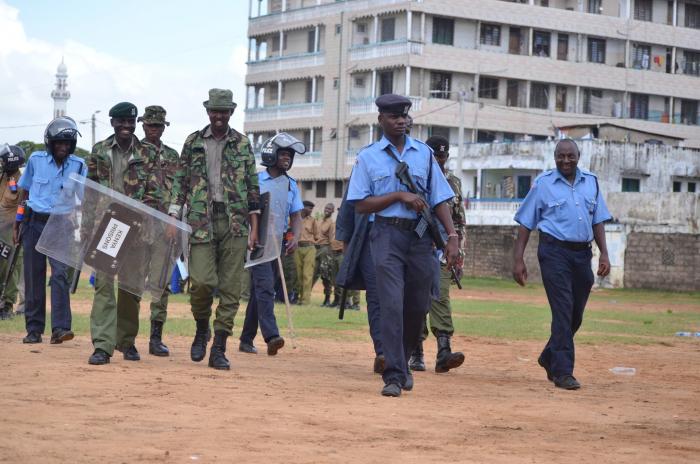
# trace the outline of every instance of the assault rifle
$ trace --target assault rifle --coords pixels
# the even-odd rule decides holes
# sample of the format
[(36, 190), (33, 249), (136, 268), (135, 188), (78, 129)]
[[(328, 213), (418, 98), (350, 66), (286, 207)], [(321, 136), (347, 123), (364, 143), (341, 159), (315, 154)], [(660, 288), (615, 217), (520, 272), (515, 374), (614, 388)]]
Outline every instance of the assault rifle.
[[(426, 205), (419, 213), (421, 217), (416, 230), (421, 236), (427, 230), (437, 249), (444, 253), (446, 244), (442, 237), (436, 221), (430, 209), (428, 201), (423, 194), (419, 191), (409, 170), (408, 164), (403, 161), (399, 161), (387, 146), (387, 151), (398, 163), (395, 174), (399, 180), (410, 192), (415, 194), (422, 198)], [(462, 287), (455, 270), (451, 265), (449, 269), (453, 281), (460, 290)]]

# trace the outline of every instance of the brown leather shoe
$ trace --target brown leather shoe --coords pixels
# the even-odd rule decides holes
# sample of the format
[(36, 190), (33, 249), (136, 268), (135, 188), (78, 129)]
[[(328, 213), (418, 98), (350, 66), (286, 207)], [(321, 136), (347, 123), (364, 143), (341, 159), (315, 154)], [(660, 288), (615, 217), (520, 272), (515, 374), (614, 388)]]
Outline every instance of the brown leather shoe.
[(283, 338), (279, 336), (271, 338), (267, 343), (267, 353), (269, 356), (273, 356), (277, 354), (278, 350), (284, 346), (285, 342)]

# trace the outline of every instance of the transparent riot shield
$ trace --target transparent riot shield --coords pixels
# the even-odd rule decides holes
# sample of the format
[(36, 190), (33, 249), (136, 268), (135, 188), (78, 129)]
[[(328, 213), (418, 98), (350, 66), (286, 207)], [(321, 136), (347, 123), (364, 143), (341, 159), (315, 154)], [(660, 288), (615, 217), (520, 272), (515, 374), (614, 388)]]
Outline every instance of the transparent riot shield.
[(13, 242), (13, 230), (14, 218), (8, 218), (4, 216), (0, 216), (0, 307), (4, 302), (6, 293), (10, 291), (10, 282), (19, 257), (20, 245), (15, 246)]
[(284, 233), (288, 214), (287, 198), (290, 187), (288, 176), (280, 176), (264, 183), (261, 187), (261, 208), (262, 212), (259, 223), (259, 248), (248, 252), (245, 268), (277, 259), (280, 255), (282, 238)]
[(113, 279), (121, 289), (138, 296), (148, 293), (159, 299), (169, 283), (176, 260), (184, 250), (191, 231), (190, 226), (113, 190), (72, 173), (69, 179), (65, 182), (36, 247), (38, 251), (76, 269), (81, 269), (86, 266), (94, 270), (99, 278)]

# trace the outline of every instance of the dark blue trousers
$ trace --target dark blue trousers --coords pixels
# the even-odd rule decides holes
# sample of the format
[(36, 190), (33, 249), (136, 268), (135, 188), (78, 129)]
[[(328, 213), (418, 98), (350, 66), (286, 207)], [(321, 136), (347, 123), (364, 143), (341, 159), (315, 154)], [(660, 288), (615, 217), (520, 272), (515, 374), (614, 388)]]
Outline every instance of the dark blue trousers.
[(595, 279), (591, 267), (592, 254), (591, 249), (576, 251), (568, 249), (556, 244), (540, 240), (538, 250), (538, 256), (543, 282), (551, 309), (552, 318), (551, 327), (551, 336), (541, 355), (542, 359), (549, 364), (550, 370), (555, 377), (573, 374), (575, 357), (574, 336), (581, 325), (585, 306)]
[[(25, 324), (27, 332), (35, 332), (43, 334), (45, 329), (46, 309), (46, 286), (47, 256), (36, 251), (35, 247), (45, 226), (45, 222), (31, 219), (22, 225), (23, 231), (22, 242), (24, 249), (25, 307)], [(51, 268), (51, 276), (49, 280), (51, 291), (51, 322), (52, 330), (61, 329), (70, 330), (72, 322), (69, 293), (68, 266), (51, 258), (47, 258)]]
[(260, 264), (249, 268), (251, 278), (250, 291), (250, 296), (247, 307), (244, 323), (240, 337), (241, 342), (252, 344), (257, 333), (258, 323), (263, 337), (266, 343), (273, 337), (279, 336), (279, 332), (274, 313), (274, 303), (275, 293), (274, 286), (276, 273), (277, 259), (269, 262)]
[(380, 304), (377, 289), (375, 265), (372, 258), (371, 247), (369, 243), (365, 242), (362, 248), (360, 259), (358, 263), (359, 271), (362, 275), (365, 282), (366, 292), (367, 310), (370, 334), (376, 355), (382, 355), (383, 351), (381, 339), (380, 312)]
[(379, 222), (374, 224), (370, 233), (371, 250), (376, 270), (377, 291), (381, 309), (379, 316), (382, 347), (385, 358), (385, 367), (383, 378), (385, 384), (392, 383), (404, 384), (408, 370), (407, 360), (419, 341), (423, 326), (423, 321), (429, 308), (431, 287), (434, 269), (434, 260), (432, 252), (432, 242), (427, 233), (420, 239), (413, 231), (401, 229), (393, 225)]

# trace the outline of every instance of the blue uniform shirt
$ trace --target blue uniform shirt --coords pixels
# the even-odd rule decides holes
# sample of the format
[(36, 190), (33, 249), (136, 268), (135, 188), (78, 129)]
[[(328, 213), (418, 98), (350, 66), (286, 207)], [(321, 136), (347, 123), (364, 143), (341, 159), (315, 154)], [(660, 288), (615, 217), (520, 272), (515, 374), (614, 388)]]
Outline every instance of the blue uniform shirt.
[[(422, 142), (406, 136), (403, 153), (398, 153), (398, 149), (384, 137), (378, 141), (362, 149), (358, 155), (348, 188), (347, 200), (355, 202), (362, 200), (370, 196), (379, 196), (398, 191), (409, 191), (406, 187), (401, 184), (395, 173), (397, 161), (384, 151), (385, 147), (389, 147), (398, 159), (407, 163), (417, 185), (419, 189), (424, 189), (424, 194), (431, 208), (454, 197), (454, 194), (433, 156), (432, 149)], [(380, 216), (413, 219), (417, 218), (417, 213), (400, 202), (395, 202), (387, 208), (376, 213)], [(430, 176), (430, 185), (427, 184)]]
[(26, 168), (19, 181), (18, 185), (29, 192), (29, 196), (27, 204), (32, 210), (42, 214), (55, 213), (65, 213), (69, 211), (55, 211), (54, 206), (60, 197), (64, 184), (68, 180), (70, 173), (77, 173), (85, 178), (87, 170), (84, 160), (73, 154), (65, 158), (61, 166), (57, 165), (52, 156), (43, 150), (32, 153), (27, 163)]
[[(290, 188), (288, 192), (287, 207), (287, 213), (285, 217), (285, 231), (287, 229), (290, 215), (303, 209), (303, 205), (296, 180), (288, 176)], [(264, 187), (266, 183), (273, 179), (265, 168), (265, 170), (258, 173), (258, 180), (261, 193), (264, 193), (268, 189)]]
[(557, 169), (546, 171), (536, 178), (532, 187), (515, 215), (515, 221), (529, 230), (537, 229), (563, 241), (582, 242), (589, 242), (593, 240), (592, 226), (612, 218), (607, 208), (601, 192), (597, 187), (596, 175), (583, 171), (577, 168), (575, 180), (572, 186)]

